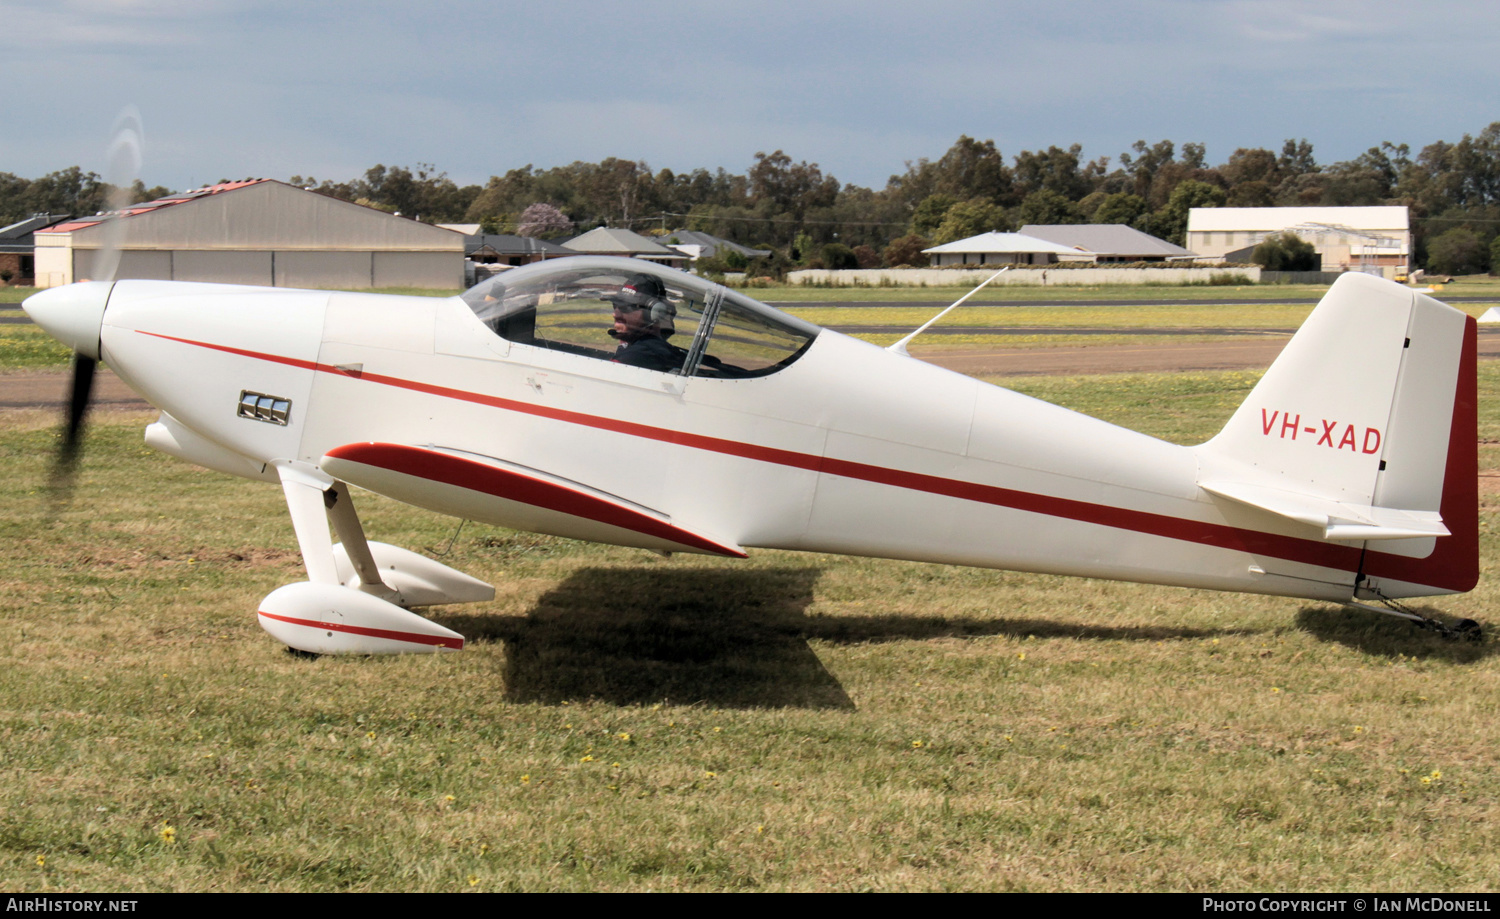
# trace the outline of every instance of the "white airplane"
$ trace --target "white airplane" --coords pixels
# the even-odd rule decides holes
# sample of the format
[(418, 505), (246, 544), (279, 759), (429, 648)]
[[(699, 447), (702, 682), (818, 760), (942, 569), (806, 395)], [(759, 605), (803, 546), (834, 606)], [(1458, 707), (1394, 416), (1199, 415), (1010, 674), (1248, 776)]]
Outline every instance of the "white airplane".
[(283, 643), (309, 653), (388, 653), (460, 648), (464, 638), (410, 608), (492, 599), (492, 587), (419, 554), (365, 539), (349, 485), (435, 511), (517, 529), (653, 550), (743, 557), (752, 547), (840, 553), (1278, 595), (1357, 605), (1376, 600), (1440, 632), (1478, 637), (1477, 624), (1452, 629), (1399, 605), (1406, 598), (1470, 591), (1478, 581), (1475, 323), (1462, 312), (1395, 284), (1356, 273), (1340, 278), (1218, 436), (1196, 448), (1169, 444), (820, 328), (700, 278), (640, 261), (579, 256), (515, 268), (450, 299), (136, 280), (80, 283), (35, 294), (23, 306), (36, 322), (80, 355), (74, 426), (87, 396), (87, 372), (99, 358), (163, 413), (145, 432), (148, 444), (195, 464), (283, 487), (309, 580), (280, 587), (259, 605), (260, 624)]

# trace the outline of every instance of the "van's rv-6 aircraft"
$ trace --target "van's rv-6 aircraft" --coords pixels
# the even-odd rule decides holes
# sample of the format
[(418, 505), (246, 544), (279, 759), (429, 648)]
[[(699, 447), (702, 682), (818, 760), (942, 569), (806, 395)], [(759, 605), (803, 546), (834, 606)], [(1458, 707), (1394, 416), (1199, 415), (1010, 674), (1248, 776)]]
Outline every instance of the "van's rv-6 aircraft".
[[(696, 276), (638, 261), (573, 256), (512, 269), (451, 299), (137, 280), (83, 282), (34, 294), (23, 306), (37, 323), (77, 353), (73, 426), (81, 418), (94, 362), (100, 359), (163, 414), (145, 430), (148, 444), (201, 466), (282, 486), (309, 579), (276, 589), (259, 605), (260, 624), (289, 647), (312, 653), (389, 653), (461, 648), (463, 637), (410, 611), (412, 607), (491, 600), (493, 587), (416, 553), (365, 539), (349, 485), (431, 510), (504, 527), (646, 549), (743, 557), (751, 547), (838, 553), (1278, 595), (1347, 604), (1377, 601), (1448, 634), (1479, 635), (1469, 621), (1454, 629), (1400, 607), (1400, 599), (1468, 591), (1478, 582), (1475, 321), (1412, 289), (1357, 273), (1340, 277), (1220, 434), (1196, 448), (1173, 445), (817, 327)], [(618, 315), (638, 309), (670, 335), (650, 367), (622, 360)]]

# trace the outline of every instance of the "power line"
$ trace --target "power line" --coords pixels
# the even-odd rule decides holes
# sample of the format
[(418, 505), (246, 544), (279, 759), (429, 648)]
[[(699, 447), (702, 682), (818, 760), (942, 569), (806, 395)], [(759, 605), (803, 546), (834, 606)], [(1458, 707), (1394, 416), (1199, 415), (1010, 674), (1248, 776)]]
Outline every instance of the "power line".
[[(904, 227), (909, 225), (905, 222), (846, 221), (836, 220), (798, 220), (794, 218), (765, 218), (710, 214), (687, 214), (671, 212), (661, 212), (659, 216), (678, 217), (690, 219), (721, 220), (767, 223), (788, 223), (810, 225), (854, 226), (865, 227)], [(642, 218), (643, 221), (654, 218)]]

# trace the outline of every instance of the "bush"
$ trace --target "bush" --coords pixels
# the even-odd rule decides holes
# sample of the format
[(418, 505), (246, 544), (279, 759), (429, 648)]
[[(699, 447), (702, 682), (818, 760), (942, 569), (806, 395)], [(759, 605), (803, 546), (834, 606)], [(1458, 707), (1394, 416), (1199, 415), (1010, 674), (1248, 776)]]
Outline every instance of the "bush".
[(855, 252), (849, 247), (839, 243), (830, 243), (823, 246), (821, 250), (821, 261), (826, 268), (833, 270), (854, 269), (859, 267)]
[(1217, 272), (1210, 275), (1208, 286), (1246, 286), (1253, 285), (1254, 281), (1247, 275), (1241, 273)]
[(928, 240), (915, 234), (909, 234), (894, 240), (887, 246), (882, 255), (886, 267), (910, 266), (915, 267), (927, 267), (928, 259), (921, 251), (931, 246)]
[(785, 278), (785, 274), (793, 266), (787, 256), (778, 249), (772, 249), (769, 256), (749, 260), (745, 268), (748, 286), (755, 286), (758, 280), (764, 278), (779, 282)]
[(1321, 267), (1321, 258), (1314, 247), (1289, 231), (1269, 236), (1256, 246), (1251, 258), (1251, 262), (1271, 271), (1318, 271)]

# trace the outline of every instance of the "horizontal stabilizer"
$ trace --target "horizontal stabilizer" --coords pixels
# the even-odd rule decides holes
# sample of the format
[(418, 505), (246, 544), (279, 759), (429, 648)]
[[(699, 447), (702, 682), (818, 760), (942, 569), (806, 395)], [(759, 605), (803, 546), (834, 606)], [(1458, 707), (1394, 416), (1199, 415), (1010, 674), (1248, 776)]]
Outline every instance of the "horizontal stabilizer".
[(1350, 504), (1269, 487), (1241, 483), (1201, 482), (1200, 487), (1210, 493), (1324, 530), (1323, 538), (1331, 541), (1415, 538), (1449, 536), (1450, 532), (1438, 512)]

